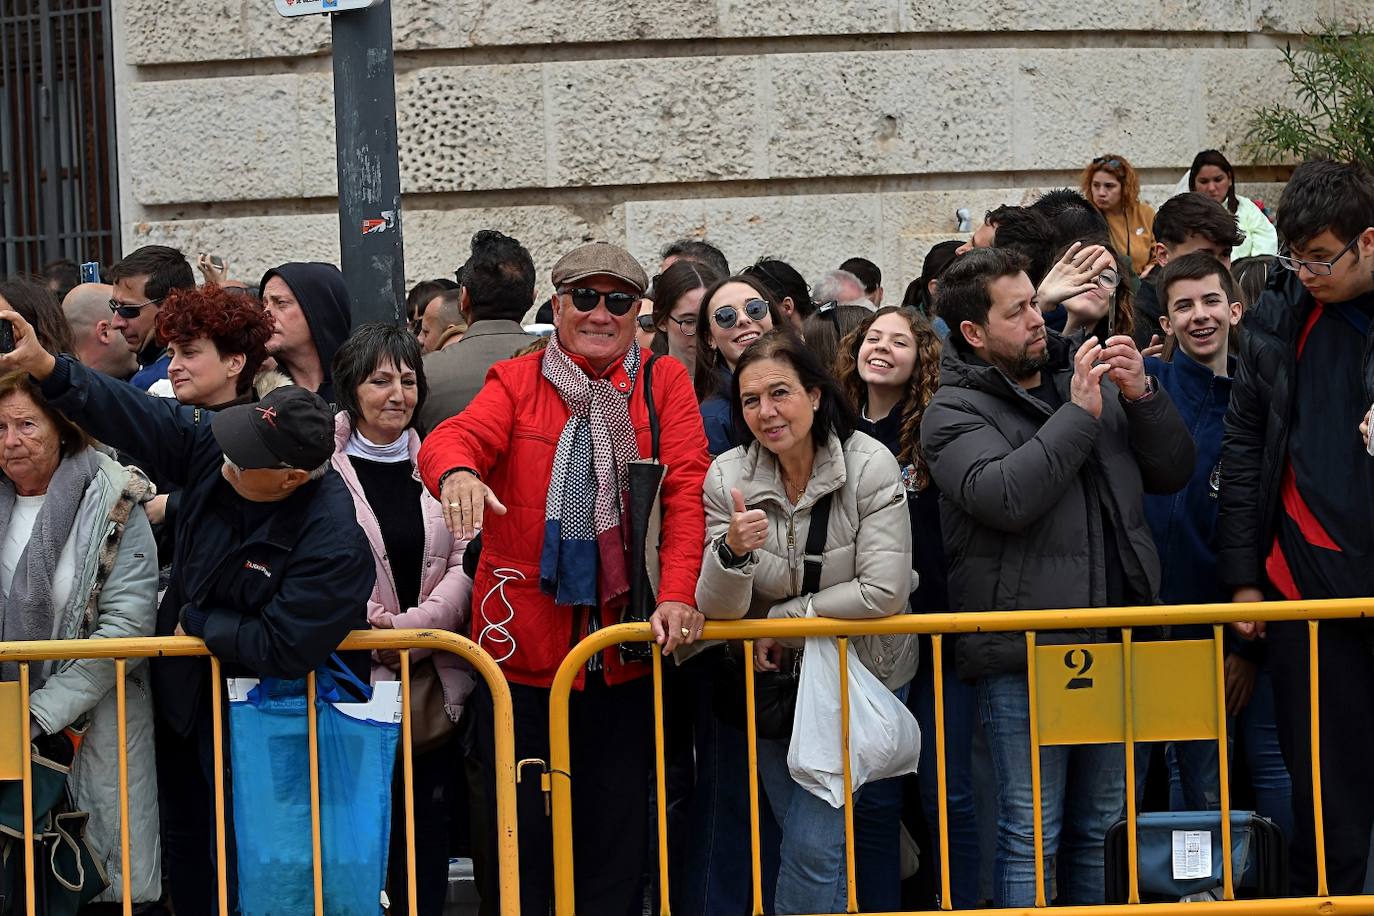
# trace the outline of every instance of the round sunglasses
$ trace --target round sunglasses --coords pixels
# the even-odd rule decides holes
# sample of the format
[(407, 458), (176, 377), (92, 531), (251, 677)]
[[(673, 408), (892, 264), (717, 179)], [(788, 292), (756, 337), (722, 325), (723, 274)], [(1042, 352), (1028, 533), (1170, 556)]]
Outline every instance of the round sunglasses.
[[(724, 330), (732, 329), (739, 320), (739, 311), (733, 306), (723, 306), (712, 312), (712, 317), (718, 327)], [(743, 307), (745, 316), (756, 322), (761, 321), (769, 312), (769, 306), (765, 300), (758, 298), (752, 298), (745, 302)]]
[(603, 299), (607, 310), (614, 317), (621, 317), (640, 304), (642, 296), (618, 291), (606, 293), (590, 288), (574, 288), (561, 292), (570, 298), (574, 307), (580, 312), (592, 312)]

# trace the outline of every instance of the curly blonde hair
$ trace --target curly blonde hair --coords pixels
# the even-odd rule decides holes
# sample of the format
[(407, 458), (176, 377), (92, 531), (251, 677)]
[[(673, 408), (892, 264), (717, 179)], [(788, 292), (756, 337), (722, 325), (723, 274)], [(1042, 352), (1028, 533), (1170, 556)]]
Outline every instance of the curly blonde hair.
[(1122, 184), (1122, 193), (1121, 204), (1123, 208), (1129, 208), (1139, 203), (1140, 186), (1138, 174), (1126, 158), (1117, 154), (1108, 153), (1093, 160), (1085, 167), (1080, 177), (1080, 187), (1083, 194), (1088, 200), (1092, 200), (1091, 186), (1093, 175), (1100, 171), (1113, 175)]
[(869, 330), (879, 318), (892, 314), (898, 314), (908, 322), (915, 344), (916, 360), (904, 399), (897, 460), (903, 467), (910, 465), (914, 470), (914, 485), (917, 491), (924, 491), (930, 484), (930, 474), (920, 443), (920, 426), (925, 410), (938, 388), (942, 343), (938, 335), (925, 317), (912, 308), (891, 306), (878, 309), (842, 340), (836, 359), (835, 370), (841, 386), (857, 411), (868, 401), (867, 383), (860, 377), (858, 369), (858, 352)]

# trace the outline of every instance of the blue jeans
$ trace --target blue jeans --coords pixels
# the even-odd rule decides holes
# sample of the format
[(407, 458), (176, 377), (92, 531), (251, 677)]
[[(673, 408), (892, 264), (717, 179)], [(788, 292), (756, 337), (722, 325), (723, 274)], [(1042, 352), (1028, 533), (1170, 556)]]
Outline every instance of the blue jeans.
[[(980, 854), (974, 788), (972, 753), (973, 735), (978, 714), (977, 693), (973, 686), (959, 679), (950, 664), (944, 667), (945, 752), (947, 781), (948, 843), (952, 906), (956, 909), (974, 908), (979, 904), (979, 880)], [(917, 776), (924, 813), (936, 849), (931, 866), (938, 876), (940, 848), (938, 808), (937, 752), (933, 664), (923, 661), (914, 683), (915, 687), (910, 704), (921, 728), (922, 742), (920, 765)]]
[[(795, 784), (787, 766), (788, 739), (761, 739), (758, 743), (758, 770), (777, 821), (782, 827), (782, 843), (774, 910), (776, 914), (843, 913), (847, 906), (847, 877), (843, 806), (838, 809)], [(869, 784), (854, 793), (855, 851), (860, 909), (868, 911), (894, 911), (900, 908), (900, 850), (901, 778), (891, 778)], [(910, 684), (895, 690), (896, 697), (905, 701)]]
[(1292, 785), (1288, 769), (1281, 753), (1276, 719), (1274, 687), (1268, 664), (1264, 663), (1259, 669), (1250, 702), (1232, 722), (1231, 735), (1242, 735), (1254, 793), (1257, 813), (1273, 820), (1290, 842), (1294, 835), (1294, 815), (1292, 803)]
[[(696, 781), (689, 806), (681, 889), (681, 912), (687, 916), (742, 916), (752, 911), (752, 870), (750, 836), (747, 737), (743, 731), (716, 719), (713, 703), (714, 678), (705, 670), (695, 682), (693, 715), (696, 768)], [(760, 841), (764, 910), (772, 911), (772, 892), (777, 880), (780, 832), (765, 797), (760, 798)], [(710, 663), (705, 657), (687, 664)], [(760, 792), (766, 791), (760, 776)]]
[[(1063, 904), (1100, 904), (1104, 902), (1104, 842), (1107, 829), (1123, 816), (1125, 787), (1123, 746), (1118, 744), (1040, 748), (1041, 802), (1046, 900)], [(994, 902), (997, 907), (1031, 907), (1035, 902), (1034, 802), (1029, 761), (1029, 706), (1025, 673), (985, 677), (978, 681), (978, 698), (998, 783), (998, 844), (994, 869)], [(1055, 873), (1063, 877), (1063, 887), (1055, 894)]]
[[(1216, 810), (1220, 807), (1219, 759), (1217, 743), (1213, 740), (1163, 741), (1170, 789), (1169, 811), (1195, 811)], [(1157, 743), (1136, 743), (1136, 794), (1138, 805), (1143, 801), (1147, 773), (1152, 750)]]

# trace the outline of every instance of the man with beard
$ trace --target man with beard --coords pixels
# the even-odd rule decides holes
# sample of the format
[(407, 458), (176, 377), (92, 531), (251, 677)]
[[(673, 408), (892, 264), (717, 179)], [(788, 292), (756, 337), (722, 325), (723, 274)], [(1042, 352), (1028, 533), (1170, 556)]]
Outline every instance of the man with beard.
[[(1168, 395), (1146, 373), (1142, 356), (1129, 336), (1087, 339), (1074, 353), (1065, 339), (1047, 331), (1023, 257), (1004, 248), (972, 250), (956, 260), (941, 278), (937, 308), (952, 330), (942, 361), (941, 384), (921, 423), (921, 440), (934, 482), (942, 494), (942, 523), (949, 568), (950, 610), (969, 611), (1149, 605), (1158, 601), (1161, 565), (1142, 508), (1143, 493), (1173, 493), (1187, 484), (1194, 465), (1194, 443)], [(959, 676), (975, 682), (998, 785), (998, 840), (994, 881), (996, 907), (1030, 907), (1036, 903), (1026, 646), (1022, 632), (961, 635), (955, 648)], [(1104, 903), (1103, 844), (1107, 829), (1123, 815), (1124, 799), (1124, 748), (1118, 745), (1048, 746), (1040, 750), (1045, 875), (1059, 875), (1059, 904)], [(1079, 644), (1115, 640), (1108, 630), (1075, 629), (1038, 634), (1040, 644)]]

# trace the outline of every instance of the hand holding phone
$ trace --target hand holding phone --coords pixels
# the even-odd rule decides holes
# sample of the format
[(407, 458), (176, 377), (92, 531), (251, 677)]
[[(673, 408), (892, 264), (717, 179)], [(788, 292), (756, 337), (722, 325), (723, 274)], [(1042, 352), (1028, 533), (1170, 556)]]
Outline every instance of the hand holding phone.
[(11, 353), (15, 348), (15, 341), (12, 322), (6, 319), (0, 319), (0, 353)]

